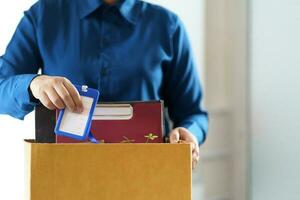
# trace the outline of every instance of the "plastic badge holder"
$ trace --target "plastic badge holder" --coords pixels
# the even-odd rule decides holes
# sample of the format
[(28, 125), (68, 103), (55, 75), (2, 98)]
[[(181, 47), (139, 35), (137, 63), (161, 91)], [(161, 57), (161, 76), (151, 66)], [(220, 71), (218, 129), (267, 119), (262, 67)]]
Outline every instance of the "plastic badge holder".
[(99, 96), (99, 91), (95, 89), (88, 88), (87, 86), (82, 86), (74, 85), (78, 91), (82, 99), (83, 106), (84, 108), (82, 113), (76, 113), (71, 111), (67, 108), (61, 110), (59, 114), (58, 118), (54, 132), (58, 135), (65, 136), (78, 140), (84, 140), (88, 137), (91, 142), (97, 143), (97, 141), (90, 132), (92, 118)]

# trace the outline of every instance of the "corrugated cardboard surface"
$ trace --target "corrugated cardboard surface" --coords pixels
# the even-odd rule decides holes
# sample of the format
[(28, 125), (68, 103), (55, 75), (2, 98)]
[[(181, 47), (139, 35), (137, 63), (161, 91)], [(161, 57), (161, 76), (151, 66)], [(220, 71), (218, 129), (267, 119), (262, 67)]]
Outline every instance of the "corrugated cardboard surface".
[(191, 200), (191, 147), (187, 144), (88, 144), (84, 143), (80, 144), (47, 144), (35, 143), (32, 141), (26, 141), (28, 190), (27, 192), (29, 200), (121, 200), (125, 199), (134, 200)]

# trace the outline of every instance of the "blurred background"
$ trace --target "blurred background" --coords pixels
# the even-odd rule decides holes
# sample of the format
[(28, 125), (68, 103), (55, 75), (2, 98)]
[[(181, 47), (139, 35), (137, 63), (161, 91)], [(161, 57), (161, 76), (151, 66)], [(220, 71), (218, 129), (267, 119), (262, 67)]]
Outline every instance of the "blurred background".
[[(207, 141), (201, 148), (201, 161), (199, 166), (193, 173), (193, 200), (300, 200), (300, 158), (299, 154), (300, 130), (299, 114), (300, 106), (300, 0), (151, 0), (151, 2), (167, 7), (178, 14), (184, 23), (189, 34), (198, 66), (198, 71), (202, 81), (205, 93), (205, 106), (210, 114), (210, 129)], [(0, 156), (1, 160), (0, 171), (1, 199), (23, 199), (24, 183), (24, 161), (23, 138), (34, 138), (34, 116), (32, 112), (26, 118), (24, 122), (13, 119), (7, 116), (0, 116)], [(24, 11), (28, 9), (36, 0), (12, 0), (0, 2), (0, 54), (2, 55)]]

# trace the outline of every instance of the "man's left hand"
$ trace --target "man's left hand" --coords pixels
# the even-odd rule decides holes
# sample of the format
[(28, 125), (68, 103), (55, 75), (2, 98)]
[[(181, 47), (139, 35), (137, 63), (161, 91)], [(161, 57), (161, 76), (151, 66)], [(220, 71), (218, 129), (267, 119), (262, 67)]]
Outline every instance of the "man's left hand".
[(172, 130), (169, 135), (170, 141), (170, 143), (178, 143), (181, 139), (183, 142), (190, 143), (192, 146), (192, 165), (193, 169), (195, 169), (199, 161), (199, 147), (197, 138), (188, 130), (187, 129), (182, 127), (179, 127)]

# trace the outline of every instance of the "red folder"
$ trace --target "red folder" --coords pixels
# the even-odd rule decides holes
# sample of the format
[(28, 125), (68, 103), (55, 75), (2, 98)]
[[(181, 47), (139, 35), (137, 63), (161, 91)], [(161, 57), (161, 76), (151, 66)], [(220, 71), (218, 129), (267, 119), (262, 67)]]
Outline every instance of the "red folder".
[[(91, 131), (96, 139), (101, 142), (108, 143), (162, 143), (163, 141), (164, 130), (163, 121), (163, 101), (152, 101), (148, 102), (104, 103), (98, 104), (95, 110), (93, 117)], [(75, 140), (67, 137), (61, 136), (56, 136), (56, 143), (77, 143), (82, 141)], [(87, 140), (82, 142), (89, 142)]]

